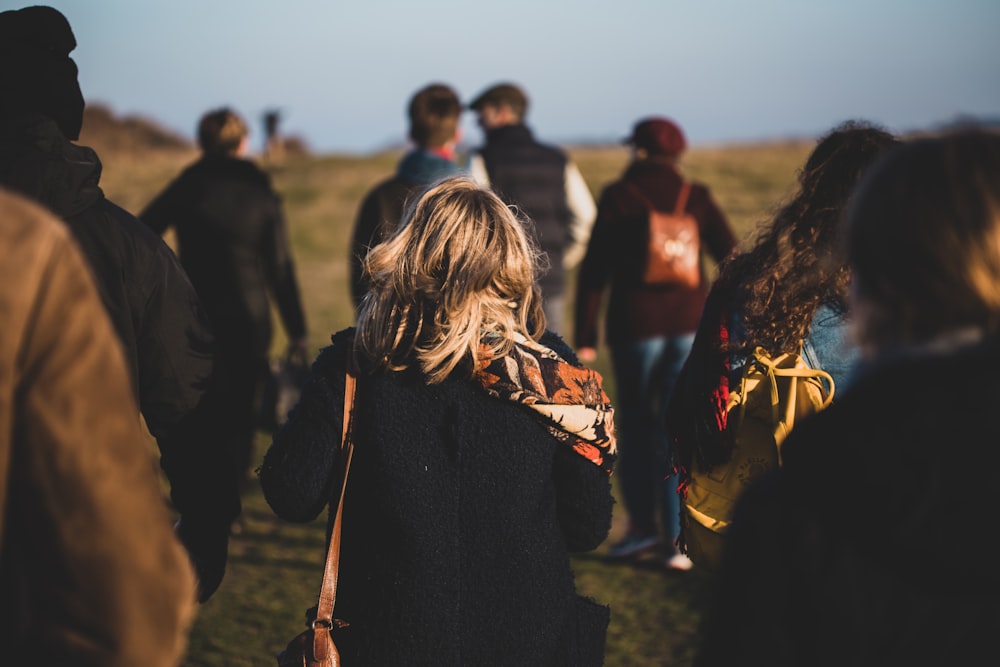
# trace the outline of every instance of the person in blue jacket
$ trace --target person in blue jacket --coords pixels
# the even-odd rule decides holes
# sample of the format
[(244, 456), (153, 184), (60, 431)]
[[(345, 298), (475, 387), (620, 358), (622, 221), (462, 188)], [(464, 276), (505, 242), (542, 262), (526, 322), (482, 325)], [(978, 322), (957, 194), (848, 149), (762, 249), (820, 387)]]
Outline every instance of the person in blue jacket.
[(395, 174), (377, 184), (365, 195), (358, 212), (352, 236), (349, 263), (351, 270), (351, 297), (357, 309), (369, 285), (363, 273), (363, 260), (369, 249), (388, 237), (399, 224), (406, 204), (435, 180), (461, 172), (461, 167), (457, 164), (456, 146), (461, 136), (459, 124), (462, 109), (457, 93), (448, 85), (441, 83), (431, 83), (416, 91), (410, 99), (407, 110), (409, 121), (408, 137), (414, 146), (400, 159)]

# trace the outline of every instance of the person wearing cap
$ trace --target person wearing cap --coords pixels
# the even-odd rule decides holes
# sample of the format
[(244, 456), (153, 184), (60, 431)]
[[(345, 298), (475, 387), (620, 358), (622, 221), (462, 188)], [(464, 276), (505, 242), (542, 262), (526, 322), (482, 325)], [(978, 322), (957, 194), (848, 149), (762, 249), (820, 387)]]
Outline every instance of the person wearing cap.
[[(629, 526), (623, 539), (610, 547), (608, 555), (617, 558), (630, 557), (663, 546), (669, 569), (690, 569), (691, 563), (673, 544), (679, 534), (679, 501), (673, 480), (668, 478), (668, 439), (663, 427), (663, 412), (672, 387), (691, 348), (709, 286), (704, 264), (700, 284), (694, 286), (646, 284), (641, 275), (647, 252), (649, 207), (673, 212), (685, 181), (678, 163), (688, 144), (678, 124), (666, 117), (649, 117), (638, 121), (624, 142), (631, 147), (633, 156), (622, 177), (606, 186), (600, 195), (596, 222), (579, 271), (575, 305), (574, 338), (581, 361), (594, 361), (598, 344), (598, 320), (605, 288), (611, 287), (604, 327), (616, 381), (620, 455), (617, 469)], [(705, 184), (691, 182), (685, 210), (697, 220), (701, 248), (719, 262), (736, 247), (737, 240), (728, 220)]]
[(539, 246), (547, 257), (547, 267), (539, 281), (543, 297), (543, 308), (549, 330), (565, 335), (565, 323), (567, 274), (578, 265), (584, 254), (597, 212), (592, 195), (578, 168), (560, 148), (538, 142), (524, 121), (529, 101), (521, 88), (511, 83), (499, 83), (483, 91), (467, 106), (478, 114), (478, 122), (485, 134), (485, 144), (469, 156), (469, 173), (477, 182), (489, 186), (509, 204), (515, 206), (531, 220)]
[[(99, 185), (102, 165), (93, 149), (75, 144), (82, 127), (85, 102), (77, 78), (77, 66), (69, 55), (77, 45), (67, 17), (51, 7), (34, 6), (0, 12), (0, 184), (46, 206), (66, 223), (90, 265), (101, 297), (125, 351), (135, 395), (146, 426), (160, 448), (160, 464), (170, 484), (171, 500), (181, 519), (177, 530), (195, 564), (199, 579), (199, 599), (205, 601), (221, 583), (227, 558), (229, 527), (240, 512), (240, 497), (231, 456), (208, 418), (214, 394), (214, 335), (194, 289), (170, 247), (132, 215), (106, 198)], [(144, 438), (135, 447), (148, 446)]]
[(409, 125), (408, 137), (414, 146), (399, 161), (395, 174), (374, 186), (364, 197), (356, 218), (349, 259), (351, 270), (351, 295), (355, 308), (359, 308), (363, 297), (368, 290), (369, 282), (363, 271), (363, 262), (368, 250), (388, 237), (401, 220), (406, 204), (428, 185), (439, 179), (462, 171), (456, 160), (456, 146), (461, 138), (460, 120), (462, 108), (458, 95), (452, 87), (442, 83), (430, 83), (414, 93), (410, 99), (407, 110)]

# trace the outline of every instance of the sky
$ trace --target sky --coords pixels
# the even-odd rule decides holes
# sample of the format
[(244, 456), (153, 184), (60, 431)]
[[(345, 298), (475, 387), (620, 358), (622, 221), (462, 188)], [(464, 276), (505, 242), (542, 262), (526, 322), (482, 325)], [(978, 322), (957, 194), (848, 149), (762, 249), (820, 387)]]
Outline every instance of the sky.
[[(88, 103), (103, 103), (119, 115), (142, 115), (191, 140), (199, 117), (206, 111), (226, 104), (247, 118), (255, 146), (263, 144), (262, 113), (279, 109), (282, 134), (301, 137), (314, 152), (369, 153), (406, 142), (406, 106), (412, 93), (432, 81), (450, 84), (465, 102), (500, 80), (518, 83), (530, 97), (526, 121), (541, 141), (564, 143), (619, 141), (639, 118), (656, 115), (670, 117), (683, 128), (691, 145), (710, 145), (818, 136), (840, 121), (859, 117), (898, 132), (927, 129), (968, 115), (1000, 120), (1000, 2), (993, 0), (514, 0), (488, 2), (461, 0), (49, 0), (69, 18), (79, 45), (72, 55), (79, 67), (81, 88)], [(477, 145), (483, 137), (472, 112), (466, 112), (462, 124), (464, 142)], [(17, 9), (31, 3), (0, 0), (0, 9)]]

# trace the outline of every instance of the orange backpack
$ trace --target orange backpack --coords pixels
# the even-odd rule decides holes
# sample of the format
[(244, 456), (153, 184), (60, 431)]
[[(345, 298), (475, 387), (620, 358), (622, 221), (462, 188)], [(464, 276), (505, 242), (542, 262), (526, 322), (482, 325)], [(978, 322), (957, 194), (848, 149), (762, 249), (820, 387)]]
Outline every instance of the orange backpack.
[(644, 283), (652, 285), (678, 284), (688, 287), (696, 287), (701, 284), (702, 276), (700, 261), (700, 235), (697, 220), (685, 210), (690, 190), (690, 182), (683, 181), (674, 210), (670, 212), (656, 210), (631, 182), (631, 191), (648, 207), (648, 234), (647, 253), (643, 275)]

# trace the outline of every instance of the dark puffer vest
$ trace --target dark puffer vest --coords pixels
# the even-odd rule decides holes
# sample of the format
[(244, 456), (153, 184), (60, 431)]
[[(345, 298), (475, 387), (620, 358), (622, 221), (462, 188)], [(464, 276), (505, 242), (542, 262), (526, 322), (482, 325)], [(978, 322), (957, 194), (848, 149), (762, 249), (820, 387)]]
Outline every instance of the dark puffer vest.
[(557, 148), (537, 142), (528, 127), (521, 124), (501, 127), (488, 131), (486, 145), (480, 151), (488, 173), (492, 189), (507, 203), (516, 206), (533, 221), (538, 244), (548, 257), (549, 267), (539, 281), (543, 295), (557, 295), (563, 293), (564, 285), (563, 253), (568, 241), (568, 227), (571, 216), (566, 197), (565, 172), (568, 160), (564, 152)]

